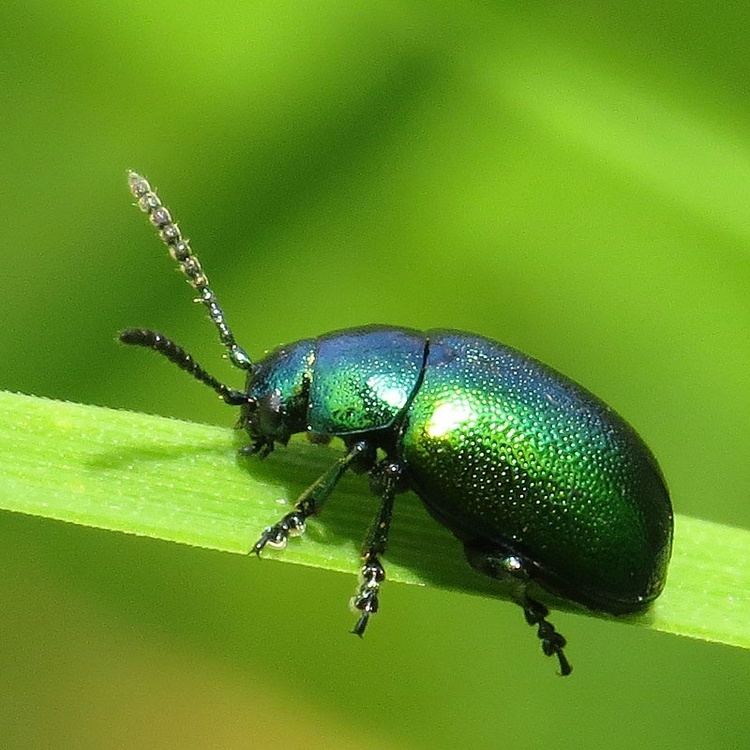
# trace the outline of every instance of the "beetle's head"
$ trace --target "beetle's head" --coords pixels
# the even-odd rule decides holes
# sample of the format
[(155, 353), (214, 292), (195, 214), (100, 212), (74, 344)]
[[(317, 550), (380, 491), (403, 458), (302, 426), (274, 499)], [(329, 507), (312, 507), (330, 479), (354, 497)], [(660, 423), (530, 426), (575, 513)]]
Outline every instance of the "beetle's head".
[(123, 343), (142, 346), (156, 351), (216, 391), (226, 403), (240, 407), (240, 418), (237, 426), (247, 431), (253, 442), (253, 451), (264, 455), (271, 451), (275, 442), (286, 444), (291, 435), (305, 430), (309, 388), (314, 358), (314, 342), (306, 340), (280, 347), (249, 367), (245, 390), (238, 390), (225, 385), (209, 374), (182, 348), (164, 335), (145, 329), (128, 329), (119, 335)]
[(164, 335), (148, 329), (128, 329), (118, 336), (123, 343), (149, 348), (159, 353), (212, 389), (227, 403), (241, 408), (239, 427), (246, 429), (253, 441), (253, 450), (266, 454), (273, 448), (274, 442), (286, 443), (291, 435), (305, 429), (308, 394), (315, 349), (313, 341), (305, 340), (274, 350), (258, 363), (254, 363), (235, 339), (201, 264), (170, 213), (146, 179), (131, 170), (128, 177), (131, 193), (158, 231), (160, 237), (198, 295), (194, 300), (204, 305), (232, 364), (247, 373), (245, 390), (239, 390), (226, 385), (205, 371), (190, 354)]
[(248, 372), (245, 394), (247, 399), (242, 406), (238, 427), (245, 429), (253, 440), (254, 450), (265, 454), (271, 450), (274, 442), (287, 443), (291, 435), (305, 430), (309, 388), (314, 358), (314, 341), (304, 340), (280, 347), (271, 352)]

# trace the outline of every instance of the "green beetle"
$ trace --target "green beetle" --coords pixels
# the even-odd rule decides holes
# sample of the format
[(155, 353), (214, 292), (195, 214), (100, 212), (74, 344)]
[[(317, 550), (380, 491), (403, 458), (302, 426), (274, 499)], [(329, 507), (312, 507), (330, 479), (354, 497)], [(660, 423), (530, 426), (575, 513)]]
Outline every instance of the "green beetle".
[(664, 586), (671, 549), (673, 518), (667, 487), (653, 455), (632, 428), (607, 405), (570, 379), (519, 351), (478, 335), (448, 330), (418, 331), (390, 326), (372, 326), (343, 330), (282, 346), (255, 364), (236, 342), (200, 264), (169, 213), (144, 177), (130, 172), (130, 189), (205, 304), (233, 364), (248, 373), (244, 390), (232, 389), (209, 375), (183, 349), (158, 332), (132, 328), (120, 334), (121, 342), (152, 348), (216, 391), (227, 403), (241, 407), (240, 424), (252, 438), (246, 452), (265, 456), (296, 433), (305, 432), (314, 440), (342, 439), (348, 452), (303, 493), (290, 513), (264, 531), (252, 549), (259, 555), (265, 546), (284, 547), (289, 536), (302, 534), (308, 517), (320, 511), (342, 474), (349, 468), (369, 473), (373, 490), (381, 497), (381, 507), (364, 544), (360, 586), (351, 602), (360, 615), (353, 632), (362, 636), (370, 616), (378, 610), (380, 585), (386, 576), (382, 564), (396, 494), (412, 488), (432, 515), (462, 541), (469, 564), (486, 575), (508, 581), (529, 625), (535, 625), (545, 655), (557, 655), (563, 676), (572, 670), (563, 650), (566, 642), (547, 619), (548, 609), (527, 593), (530, 583), (592, 609), (618, 614), (641, 610), (657, 597)]

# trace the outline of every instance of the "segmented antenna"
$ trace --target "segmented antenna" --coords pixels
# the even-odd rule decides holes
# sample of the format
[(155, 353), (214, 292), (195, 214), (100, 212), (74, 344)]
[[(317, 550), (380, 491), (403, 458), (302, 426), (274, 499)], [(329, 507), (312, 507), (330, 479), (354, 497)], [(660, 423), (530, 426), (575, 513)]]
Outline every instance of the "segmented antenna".
[(226, 347), (230, 361), (239, 369), (248, 370), (252, 368), (252, 362), (244, 349), (237, 344), (233, 334), (226, 321), (222, 310), (197, 257), (193, 254), (187, 239), (183, 237), (178, 225), (173, 221), (169, 210), (164, 206), (156, 193), (144, 177), (131, 170), (128, 174), (128, 180), (131, 193), (136, 199), (141, 210), (148, 214), (150, 221), (157, 229), (160, 237), (167, 246), (172, 257), (178, 264), (190, 283), (199, 295), (196, 300), (205, 305), (211, 319), (218, 331), (221, 343)]
[(160, 333), (145, 329), (127, 329), (119, 334), (119, 339), (122, 343), (140, 346), (151, 349), (161, 354), (202, 383), (212, 388), (228, 405), (240, 405), (250, 403), (247, 395), (222, 383), (208, 373), (185, 350), (170, 339)]

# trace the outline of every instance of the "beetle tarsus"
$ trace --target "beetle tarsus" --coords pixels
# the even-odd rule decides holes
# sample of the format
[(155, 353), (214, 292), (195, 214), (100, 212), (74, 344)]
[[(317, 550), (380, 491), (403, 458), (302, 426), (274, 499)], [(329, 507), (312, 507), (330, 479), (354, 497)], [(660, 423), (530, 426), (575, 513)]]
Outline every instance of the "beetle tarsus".
[[(265, 529), (256, 543), (251, 547), (250, 552), (259, 556), (263, 549), (268, 546), (279, 549), (284, 548), (290, 536), (298, 536), (305, 532), (307, 518), (319, 511), (350, 464), (366, 449), (367, 445), (364, 441), (359, 441), (352, 446), (346, 456), (342, 457), (300, 495), (292, 511), (288, 513), (277, 523)], [(273, 441), (257, 441), (242, 452), (258, 453), (262, 459), (273, 449)]]
[(537, 635), (541, 642), (543, 653), (548, 656), (556, 655), (559, 662), (561, 676), (568, 676), (572, 671), (572, 667), (566, 657), (563, 650), (566, 645), (566, 640), (546, 618), (550, 611), (546, 606), (535, 600), (525, 597), (523, 604), (524, 614), (528, 625), (537, 626)]
[(262, 459), (266, 458), (274, 449), (274, 441), (270, 439), (264, 439), (258, 438), (254, 442), (239, 449), (239, 454), (242, 456), (252, 456), (257, 455)]
[(362, 549), (363, 564), (360, 573), (360, 584), (351, 602), (352, 609), (362, 612), (351, 633), (363, 637), (370, 615), (378, 612), (380, 587), (385, 578), (385, 571), (378, 557), (385, 552), (393, 511), (394, 498), (398, 489), (403, 489), (402, 477), (404, 469), (396, 462), (386, 459), (371, 472), (371, 485), (376, 492), (381, 495), (381, 507), (369, 530)]
[(362, 638), (366, 629), (369, 619), (370, 614), (366, 612), (362, 613), (354, 627), (350, 632), (360, 638)]
[(540, 640), (543, 653), (548, 656), (556, 655), (559, 662), (561, 676), (567, 676), (573, 670), (563, 651), (567, 641), (546, 618), (549, 613), (548, 607), (526, 595), (526, 588), (530, 581), (529, 566), (525, 558), (501, 548), (478, 541), (465, 543), (465, 554), (470, 565), (483, 574), (499, 580), (511, 581), (514, 587), (513, 596), (523, 609), (526, 621), (530, 626), (537, 626), (537, 635)]
[(365, 562), (361, 569), (360, 576), (361, 581), (357, 592), (351, 601), (352, 609), (362, 612), (352, 632), (362, 638), (371, 615), (377, 613), (379, 606), (378, 596), (381, 584), (385, 578), (385, 571), (377, 557), (373, 556)]
[(305, 531), (306, 525), (305, 521), (306, 517), (302, 511), (294, 510), (283, 517), (281, 521), (276, 524), (265, 529), (258, 540), (249, 551), (259, 556), (263, 549), (267, 546), (277, 549), (282, 549), (286, 547), (289, 536), (299, 536)]

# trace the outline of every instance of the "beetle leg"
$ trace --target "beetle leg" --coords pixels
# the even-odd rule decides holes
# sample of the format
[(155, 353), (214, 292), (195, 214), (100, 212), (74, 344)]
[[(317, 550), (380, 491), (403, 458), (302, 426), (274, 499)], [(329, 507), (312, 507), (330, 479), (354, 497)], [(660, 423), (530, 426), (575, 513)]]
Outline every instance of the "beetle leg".
[(565, 655), (563, 650), (566, 645), (566, 640), (546, 618), (549, 613), (548, 607), (527, 596), (524, 591), (523, 599), (520, 603), (524, 610), (526, 620), (529, 625), (537, 625), (537, 635), (541, 642), (543, 653), (548, 656), (556, 655), (560, 665), (560, 675), (565, 676), (571, 674), (572, 668)]
[(400, 482), (403, 472), (402, 467), (397, 463), (385, 461), (372, 476), (373, 487), (381, 497), (381, 504), (378, 514), (370, 528), (362, 549), (363, 564), (360, 573), (360, 584), (351, 602), (352, 608), (361, 613), (351, 633), (362, 637), (366, 629), (370, 615), (378, 612), (379, 602), (378, 598), (380, 586), (385, 578), (385, 571), (379, 559), (386, 549), (392, 516), (395, 494), (400, 488)]
[(267, 545), (271, 547), (281, 549), (285, 547), (289, 536), (299, 536), (304, 532), (307, 518), (320, 510), (339, 480), (350, 464), (369, 449), (367, 441), (359, 441), (351, 446), (347, 454), (336, 462), (320, 477), (302, 493), (295, 503), (294, 510), (288, 513), (277, 523), (266, 528), (249, 552), (259, 555)]
[(549, 611), (545, 605), (529, 597), (526, 591), (530, 578), (527, 568), (528, 564), (520, 556), (497, 549), (487, 548), (480, 544), (465, 543), (465, 553), (470, 565), (483, 574), (502, 580), (511, 580), (517, 585), (513, 596), (523, 609), (526, 621), (531, 626), (537, 625), (537, 635), (541, 642), (543, 653), (548, 656), (556, 655), (560, 665), (560, 675), (565, 676), (571, 673), (572, 668), (565, 655), (563, 650), (566, 645), (566, 640), (547, 619)]

